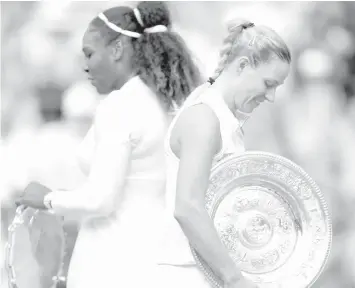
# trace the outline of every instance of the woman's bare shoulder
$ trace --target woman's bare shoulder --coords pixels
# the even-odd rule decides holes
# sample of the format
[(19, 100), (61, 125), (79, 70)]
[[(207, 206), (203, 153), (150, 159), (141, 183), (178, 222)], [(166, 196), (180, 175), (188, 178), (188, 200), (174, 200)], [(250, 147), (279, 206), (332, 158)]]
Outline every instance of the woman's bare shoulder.
[(208, 138), (216, 136), (217, 138), (220, 134), (220, 129), (219, 120), (216, 115), (211, 108), (207, 105), (202, 103), (186, 108), (181, 114), (176, 124), (176, 128), (181, 132), (179, 134), (183, 137), (191, 137), (193, 134), (195, 137)]

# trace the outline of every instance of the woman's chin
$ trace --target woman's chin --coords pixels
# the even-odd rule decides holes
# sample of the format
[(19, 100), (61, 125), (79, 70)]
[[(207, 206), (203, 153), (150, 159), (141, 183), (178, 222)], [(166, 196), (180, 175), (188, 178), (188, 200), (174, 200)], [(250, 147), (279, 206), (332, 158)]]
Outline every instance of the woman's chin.
[(96, 88), (97, 92), (101, 95), (105, 95), (110, 93), (112, 91), (107, 91), (109, 90), (103, 87), (98, 85), (96, 85), (92, 83), (92, 85)]

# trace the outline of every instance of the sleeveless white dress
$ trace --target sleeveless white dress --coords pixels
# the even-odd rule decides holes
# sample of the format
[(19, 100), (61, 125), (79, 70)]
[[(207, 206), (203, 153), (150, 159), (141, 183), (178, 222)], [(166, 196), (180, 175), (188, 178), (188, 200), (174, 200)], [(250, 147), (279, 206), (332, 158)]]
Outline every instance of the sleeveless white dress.
[[(116, 210), (106, 217), (97, 217), (83, 218), (69, 268), (67, 280), (67, 288), (100, 288), (121, 287), (130, 288), (153, 287), (146, 284), (155, 282), (156, 259), (164, 210), (165, 174), (164, 138), (168, 127), (168, 118), (160, 104), (157, 96), (143, 83), (139, 77), (135, 77), (130, 80), (118, 91), (114, 91), (105, 98), (99, 106), (107, 105), (123, 114), (121, 118), (123, 122), (117, 127), (122, 127), (122, 139), (126, 137), (133, 147), (129, 171), (126, 177), (123, 191), (119, 191), (120, 195), (118, 203), (115, 203)], [(94, 129), (90, 129), (80, 148), (79, 161), (84, 172), (88, 173), (94, 155), (95, 141)], [(66, 216), (66, 203), (70, 202), (70, 194), (66, 201), (60, 193), (55, 192), (53, 203), (61, 203), (59, 208), (54, 207), (54, 212)], [(134, 126), (134, 131), (129, 130)], [(115, 128), (116, 123), (111, 124)]]
[(183, 111), (191, 106), (203, 103), (209, 106), (215, 114), (219, 120), (222, 142), (222, 147), (219, 153), (215, 154), (213, 165), (229, 154), (240, 153), (245, 151), (240, 123), (235, 117), (226, 104), (221, 96), (212, 88), (205, 87), (196, 88), (202, 90), (199, 96), (187, 100), (170, 125), (165, 142), (165, 149), (167, 164), (167, 179), (166, 202), (164, 233), (162, 247), (159, 260), (159, 266), (162, 272), (170, 278), (170, 282), (166, 287), (176, 288), (181, 287), (206, 288), (210, 286), (203, 274), (199, 271), (190, 249), (189, 243), (179, 224), (174, 217), (174, 213), (176, 193), (176, 186), (179, 164), (179, 160), (173, 152), (170, 145), (171, 132), (177, 120)]

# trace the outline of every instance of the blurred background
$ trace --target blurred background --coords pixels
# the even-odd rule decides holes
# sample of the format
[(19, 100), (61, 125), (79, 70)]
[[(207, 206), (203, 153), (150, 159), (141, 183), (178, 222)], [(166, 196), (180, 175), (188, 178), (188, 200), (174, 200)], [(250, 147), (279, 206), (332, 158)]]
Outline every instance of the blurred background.
[[(291, 75), (278, 91), (275, 105), (265, 104), (256, 111), (245, 127), (247, 149), (268, 151), (287, 157), (303, 167), (319, 185), (331, 209), (334, 232), (333, 246), (328, 265), (314, 287), (329, 288), (355, 288), (355, 159), (355, 16), (355, 2), (215, 2), (166, 2), (171, 10), (175, 30), (182, 34), (206, 77), (212, 73), (217, 64), (219, 49), (224, 35), (223, 22), (230, 17), (239, 17), (270, 26), (283, 37), (291, 49), (293, 59)], [(99, 95), (86, 79), (82, 70), (83, 56), (81, 50), (81, 38), (90, 20), (106, 8), (119, 5), (135, 6), (136, 2), (67, 2), (42, 1), (38, 2), (1, 2), (1, 125), (0, 162), (2, 166), (1, 185), (1, 239), (3, 248), (8, 236), (7, 228), (15, 214), (14, 199), (30, 181), (36, 180), (54, 189), (71, 189), (79, 185), (84, 179), (76, 163), (75, 157), (78, 145), (89, 128), (96, 105), (104, 95)], [(68, 247), (67, 264), (75, 241), (77, 228), (73, 222), (67, 219)], [(7, 287), (6, 274), (2, 268), (2, 287)]]

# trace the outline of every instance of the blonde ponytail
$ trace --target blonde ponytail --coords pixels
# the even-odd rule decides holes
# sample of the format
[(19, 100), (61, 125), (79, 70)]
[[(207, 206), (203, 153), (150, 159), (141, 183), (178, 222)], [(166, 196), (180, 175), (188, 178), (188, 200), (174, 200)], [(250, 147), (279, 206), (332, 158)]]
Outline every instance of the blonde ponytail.
[(255, 26), (252, 22), (244, 20), (238, 20), (236, 21), (231, 21), (227, 22), (227, 24), (228, 36), (224, 39), (222, 49), (221, 47), (220, 54), (220, 59), (217, 67), (212, 77), (210, 77), (209, 82), (212, 84), (217, 79), (224, 69), (228, 63), (229, 58), (234, 47), (244, 29)]
[[(234, 19), (227, 22), (228, 36), (223, 40), (223, 45), (220, 51), (220, 59), (212, 77), (210, 77), (208, 81), (212, 84), (221, 74), (228, 64), (229, 64), (237, 57), (245, 56), (249, 58), (252, 63), (256, 66), (258, 63), (269, 60), (271, 56), (276, 56), (283, 61), (290, 63), (291, 61), (291, 55), (289, 49), (283, 40), (275, 31), (268, 27), (264, 26), (255, 26), (252, 22), (238, 19)], [(246, 33), (242, 32), (247, 29)]]

